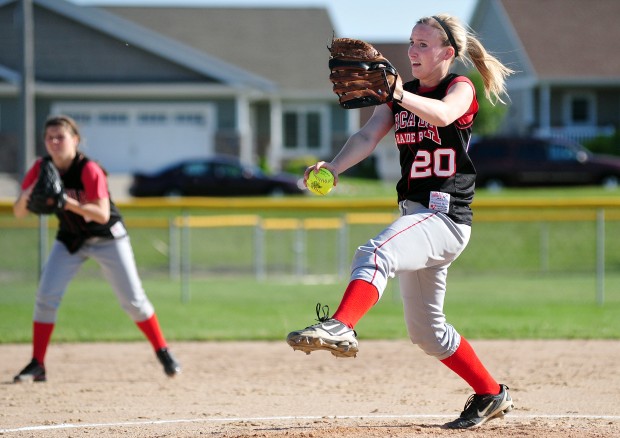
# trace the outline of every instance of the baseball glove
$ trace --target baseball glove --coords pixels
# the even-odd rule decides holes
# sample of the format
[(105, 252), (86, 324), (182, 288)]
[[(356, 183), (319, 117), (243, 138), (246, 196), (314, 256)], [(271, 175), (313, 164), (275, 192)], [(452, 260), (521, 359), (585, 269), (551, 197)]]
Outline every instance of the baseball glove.
[(333, 90), (338, 96), (340, 105), (346, 109), (358, 108), (379, 105), (394, 100), (402, 100), (402, 84), (398, 93), (399, 99), (394, 99), (394, 93), (397, 85), (398, 73), (389, 61), (375, 48), (370, 44), (361, 40), (345, 38), (334, 38), (329, 49), (330, 53), (329, 66), (331, 72), (330, 79), (333, 84)]
[(31, 192), (27, 205), (28, 210), (38, 215), (45, 215), (52, 214), (63, 209), (66, 204), (67, 196), (60, 176), (55, 166), (49, 158), (44, 158), (41, 163), (38, 179)]

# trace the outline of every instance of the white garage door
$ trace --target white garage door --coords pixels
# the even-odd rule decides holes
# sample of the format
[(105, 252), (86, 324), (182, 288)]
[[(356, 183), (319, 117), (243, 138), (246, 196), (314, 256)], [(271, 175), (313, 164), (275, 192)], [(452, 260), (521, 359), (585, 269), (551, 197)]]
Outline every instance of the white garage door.
[(52, 106), (52, 114), (66, 114), (76, 119), (80, 127), (82, 138), (81, 150), (87, 155), (101, 163), (109, 173), (132, 173), (138, 171), (150, 171), (185, 158), (210, 156), (214, 149), (214, 107), (208, 104), (178, 104), (162, 103), (144, 104), (122, 103), (58, 103)]

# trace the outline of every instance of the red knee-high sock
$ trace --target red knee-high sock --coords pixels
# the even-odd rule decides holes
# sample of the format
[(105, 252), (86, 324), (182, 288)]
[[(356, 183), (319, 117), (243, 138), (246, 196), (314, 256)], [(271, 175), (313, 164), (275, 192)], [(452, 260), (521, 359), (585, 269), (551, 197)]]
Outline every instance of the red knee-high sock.
[(483, 365), (473, 349), (467, 340), (461, 336), (461, 341), (459, 347), (453, 355), (441, 361), (443, 363), (468, 383), (474, 389), (475, 393), (480, 395), (487, 394), (498, 395), (501, 389), (499, 385), (493, 378)]
[(339, 306), (333, 317), (353, 329), (357, 323), (373, 306), (379, 300), (379, 294), (377, 288), (373, 285), (363, 280), (352, 280), (349, 284), (344, 293), (343, 297)]
[(43, 323), (34, 321), (33, 324), (33, 358), (37, 360), (40, 364), (44, 364), (45, 357), (47, 348), (49, 344), (54, 327), (54, 323)]
[(140, 322), (136, 322), (136, 324), (145, 335), (156, 351), (167, 346), (166, 342), (160, 327), (158, 321), (156, 314), (154, 314), (148, 319)]

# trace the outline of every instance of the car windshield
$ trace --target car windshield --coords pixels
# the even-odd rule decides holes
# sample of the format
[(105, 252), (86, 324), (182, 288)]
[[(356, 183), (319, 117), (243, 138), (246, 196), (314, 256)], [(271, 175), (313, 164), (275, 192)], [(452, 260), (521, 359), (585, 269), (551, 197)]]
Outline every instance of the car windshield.
[(237, 167), (232, 165), (220, 163), (214, 163), (212, 166), (212, 173), (215, 177), (220, 178), (229, 178), (238, 177), (240, 174), (240, 169)]
[(550, 161), (583, 161), (588, 155), (588, 151), (584, 148), (577, 145), (557, 143), (550, 143), (547, 148), (547, 156)]
[(232, 162), (220, 162), (216, 161), (212, 162), (206, 161), (200, 161), (187, 163), (183, 167), (183, 173), (188, 176), (195, 177), (210, 175), (219, 178), (233, 179), (244, 178), (249, 178), (260, 175), (262, 174), (259, 168), (255, 166), (242, 166), (241, 164)]
[(195, 163), (189, 163), (184, 166), (183, 171), (185, 175), (192, 176), (201, 176), (207, 174), (209, 171), (210, 165), (206, 162), (197, 162)]

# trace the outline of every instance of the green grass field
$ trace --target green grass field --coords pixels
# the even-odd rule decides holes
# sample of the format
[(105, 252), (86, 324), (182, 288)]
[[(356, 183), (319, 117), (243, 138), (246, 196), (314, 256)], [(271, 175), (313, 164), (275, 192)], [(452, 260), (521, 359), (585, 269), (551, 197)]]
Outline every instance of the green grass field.
[[(482, 339), (620, 339), (620, 274), (607, 275), (604, 305), (597, 305), (594, 278), (584, 275), (544, 276), (475, 275), (459, 274), (450, 276), (445, 310), (449, 321), (468, 337)], [(189, 290), (189, 300), (182, 302), (180, 283), (160, 279), (145, 281), (145, 288), (156, 308), (161, 323), (168, 338), (178, 340), (280, 340), (290, 331), (314, 323), (316, 302), (327, 303), (334, 312), (345, 286), (344, 282), (311, 285), (288, 280), (258, 282), (251, 278), (192, 280)], [(60, 309), (58, 324), (54, 336), (55, 341), (122, 341), (142, 339), (142, 335), (119, 307), (110, 287), (100, 279), (80, 275), (71, 285)], [(31, 282), (16, 282), (7, 287), (0, 296), (0, 343), (28, 342), (31, 335), (31, 321), (35, 284)], [(362, 339), (383, 339), (406, 338), (397, 281), (393, 280), (382, 299), (356, 327)]]
[[(620, 221), (611, 221), (606, 227), (606, 272), (603, 305), (597, 303), (595, 230), (592, 223), (574, 222), (551, 223), (547, 229), (536, 223), (482, 223), (476, 226), (469, 247), (451, 268), (445, 309), (449, 321), (468, 337), (482, 339), (557, 339), (561, 338), (600, 339), (620, 339), (620, 247), (617, 243)], [(154, 304), (167, 337), (171, 340), (282, 340), (289, 331), (314, 323), (316, 302), (327, 304), (335, 311), (346, 285), (346, 279), (333, 276), (299, 277), (290, 275), (290, 259), (274, 260), (289, 271), (287, 275), (268, 276), (265, 281), (257, 281), (251, 272), (216, 275), (232, 263), (252, 264), (251, 254), (242, 245), (251, 238), (240, 233), (232, 233), (228, 242), (219, 234), (221, 245), (213, 246), (209, 234), (193, 234), (195, 269), (211, 266), (212, 270), (193, 274), (189, 286), (189, 300), (181, 301), (181, 282), (168, 278), (164, 244), (168, 234), (165, 229), (135, 229), (130, 232), (146, 291)], [(71, 284), (60, 309), (54, 341), (115, 341), (142, 340), (142, 335), (119, 307), (110, 287), (101, 277), (96, 266), (90, 262)], [(0, 223), (4, 226), (0, 240), (0, 278), (2, 282), (0, 296), (0, 343), (30, 342), (31, 322), (36, 284), (37, 235), (35, 230), (10, 228), (11, 218), (4, 217)], [(383, 298), (356, 327), (361, 339), (383, 339), (406, 338), (397, 280), (392, 280)], [(480, 193), (480, 198), (500, 196), (545, 198), (602, 197), (619, 195), (599, 188), (507, 190), (500, 193)], [(354, 181), (342, 185), (338, 196), (393, 196), (393, 187), (374, 182)], [(373, 226), (359, 229), (351, 239), (349, 251), (382, 227)], [(333, 239), (332, 235), (316, 235), (308, 246), (309, 259), (322, 259), (315, 254), (322, 248), (316, 242)], [(280, 237), (280, 246), (273, 248), (270, 257), (289, 253), (291, 243)], [(334, 259), (325, 259), (317, 269), (336, 264)], [(545, 237), (545, 251), (541, 251), (542, 229)], [(172, 213), (149, 211), (164, 217)], [(318, 278), (317, 284), (307, 283), (311, 278)], [(307, 214), (290, 212), (291, 216)], [(346, 267), (351, 259), (347, 254)]]

